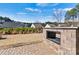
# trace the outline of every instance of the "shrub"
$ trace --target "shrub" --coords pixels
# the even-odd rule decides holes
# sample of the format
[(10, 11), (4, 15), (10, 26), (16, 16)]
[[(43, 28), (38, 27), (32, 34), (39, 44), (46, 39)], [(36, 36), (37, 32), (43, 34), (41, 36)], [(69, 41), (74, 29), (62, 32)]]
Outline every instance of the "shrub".
[(4, 28), (3, 31), (4, 34), (12, 34), (13, 29), (11, 28)]
[(41, 33), (42, 31), (42, 29), (38, 28), (31, 28), (25, 27), (27, 28), (0, 28), (0, 33), (5, 34), (22, 34), (35, 33)]

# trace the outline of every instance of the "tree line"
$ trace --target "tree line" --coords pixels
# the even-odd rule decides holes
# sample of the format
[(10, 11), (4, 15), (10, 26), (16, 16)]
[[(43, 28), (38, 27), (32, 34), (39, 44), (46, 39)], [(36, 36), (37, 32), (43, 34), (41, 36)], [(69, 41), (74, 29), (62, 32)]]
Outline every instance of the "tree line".
[(8, 17), (4, 17), (0, 16), (0, 20), (12, 20)]

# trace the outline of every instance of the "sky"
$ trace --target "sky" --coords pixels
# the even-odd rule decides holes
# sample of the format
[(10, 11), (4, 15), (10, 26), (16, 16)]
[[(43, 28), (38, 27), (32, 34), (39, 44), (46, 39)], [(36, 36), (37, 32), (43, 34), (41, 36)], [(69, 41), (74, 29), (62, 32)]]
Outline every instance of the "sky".
[(69, 10), (75, 7), (76, 5), (76, 3), (0, 3), (0, 16), (7, 17), (8, 17), (13, 20), (17, 21), (26, 22), (45, 22), (49, 21), (53, 22), (57, 21), (53, 16), (53, 12), (55, 12), (55, 10), (63, 10), (63, 17), (62, 22), (64, 20), (64, 16), (67, 10)]

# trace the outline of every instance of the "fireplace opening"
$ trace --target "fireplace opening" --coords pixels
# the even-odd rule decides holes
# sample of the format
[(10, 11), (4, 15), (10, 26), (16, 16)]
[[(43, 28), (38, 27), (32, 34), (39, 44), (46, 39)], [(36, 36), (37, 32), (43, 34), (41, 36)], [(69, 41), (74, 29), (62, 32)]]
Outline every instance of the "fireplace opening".
[(46, 33), (46, 37), (47, 39), (52, 41), (58, 44), (60, 44), (61, 35), (60, 32), (56, 31), (58, 32), (51, 31), (47, 31)]

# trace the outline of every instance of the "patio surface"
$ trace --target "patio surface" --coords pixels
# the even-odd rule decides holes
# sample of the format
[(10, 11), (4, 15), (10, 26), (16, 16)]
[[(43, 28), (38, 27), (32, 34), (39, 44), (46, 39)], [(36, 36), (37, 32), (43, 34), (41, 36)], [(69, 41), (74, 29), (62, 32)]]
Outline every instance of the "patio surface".
[(53, 55), (54, 54), (55, 55), (56, 54), (52, 46), (52, 49), (48, 44), (44, 42), (42, 33), (38, 34), (40, 33), (36, 34), (25, 34), (11, 35), (4, 35), (2, 36), (7, 38), (3, 40), (0, 40), (0, 55)]

